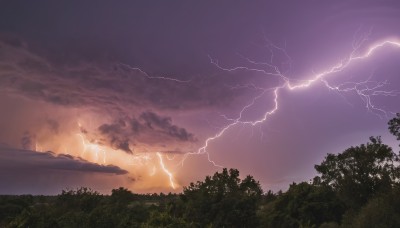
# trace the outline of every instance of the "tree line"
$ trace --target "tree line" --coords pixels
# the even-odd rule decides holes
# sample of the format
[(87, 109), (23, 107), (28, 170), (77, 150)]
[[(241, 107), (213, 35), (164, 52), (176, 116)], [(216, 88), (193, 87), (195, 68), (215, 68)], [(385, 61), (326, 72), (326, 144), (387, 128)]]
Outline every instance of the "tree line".
[[(183, 192), (179, 194), (136, 194), (124, 188), (113, 189), (111, 195), (102, 195), (88, 188), (83, 187), (76, 190), (65, 190), (57, 196), (34, 196), (30, 195), (12, 196), (0, 196), (0, 227), (132, 227), (326, 227), (400, 227), (400, 155), (387, 145), (383, 144), (380, 137), (370, 137), (369, 142), (349, 148), (339, 154), (328, 154), (321, 163), (315, 166), (318, 175), (310, 181), (291, 184), (286, 192), (280, 191), (276, 193), (269, 191), (264, 193), (259, 183), (251, 176), (240, 178), (238, 169), (225, 169), (183, 188)], [(400, 113), (388, 123), (391, 133), (400, 141)]]

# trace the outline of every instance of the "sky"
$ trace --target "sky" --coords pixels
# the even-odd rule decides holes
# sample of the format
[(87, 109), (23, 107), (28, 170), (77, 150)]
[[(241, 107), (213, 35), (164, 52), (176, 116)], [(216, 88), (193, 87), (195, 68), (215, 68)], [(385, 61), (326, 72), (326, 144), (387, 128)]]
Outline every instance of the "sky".
[(167, 192), (181, 192), (183, 187), (225, 168), (238, 168), (242, 177), (252, 174), (265, 190), (286, 190), (291, 183), (309, 180), (316, 175), (313, 165), (321, 163), (327, 153), (340, 153), (346, 148), (368, 142), (369, 136), (379, 136), (397, 152), (399, 143), (387, 131), (387, 123), (400, 109), (400, 3), (396, 1), (230, 1), (40, 1), (1, 0), (0, 9), (0, 194), (58, 194), (61, 190), (86, 186), (105, 194), (121, 186), (138, 193)]

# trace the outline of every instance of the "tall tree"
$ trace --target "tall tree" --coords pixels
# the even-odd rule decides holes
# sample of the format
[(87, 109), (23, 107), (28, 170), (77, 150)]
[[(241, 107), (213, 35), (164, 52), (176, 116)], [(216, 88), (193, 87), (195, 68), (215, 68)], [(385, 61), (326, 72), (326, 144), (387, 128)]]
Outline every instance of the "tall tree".
[(319, 165), (314, 165), (317, 172), (321, 174), (321, 179), (322, 183), (331, 186), (334, 190), (338, 192), (338, 195), (349, 207), (357, 209), (364, 205), (370, 197), (379, 192), (391, 188), (394, 183), (398, 181), (398, 167), (396, 164), (399, 160), (399, 156), (393, 152), (390, 147), (382, 143), (380, 137), (370, 137), (369, 143), (347, 149), (342, 153), (336, 154), (328, 154), (324, 161)]

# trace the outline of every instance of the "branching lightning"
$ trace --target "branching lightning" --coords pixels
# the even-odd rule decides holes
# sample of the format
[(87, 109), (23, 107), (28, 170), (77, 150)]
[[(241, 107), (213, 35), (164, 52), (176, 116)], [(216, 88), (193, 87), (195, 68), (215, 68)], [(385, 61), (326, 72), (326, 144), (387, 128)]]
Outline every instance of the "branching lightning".
[(136, 71), (143, 75), (149, 79), (157, 79), (166, 80), (179, 83), (188, 83), (192, 80), (181, 80), (174, 78), (163, 76), (152, 76), (147, 73), (141, 69), (137, 67), (133, 67), (127, 64), (121, 63), (119, 63), (117, 64), (131, 71)]
[(99, 154), (102, 154), (102, 163), (105, 164), (106, 162), (106, 152), (104, 148), (102, 148), (102, 146), (95, 143), (88, 142), (85, 138), (81, 133), (76, 134), (81, 138), (82, 146), (83, 144), (82, 157), (83, 157), (87, 151), (91, 151), (95, 153), (95, 156), (96, 162), (99, 162), (100, 157)]
[[(243, 85), (228, 86), (232, 89), (246, 88), (254, 90), (258, 93), (248, 101), (241, 109), (236, 117), (228, 117), (225, 115), (221, 115), (228, 123), (220, 129), (212, 136), (205, 139), (203, 145), (195, 151), (188, 152), (183, 155), (179, 164), (183, 165), (186, 158), (190, 155), (206, 155), (209, 162), (218, 167), (223, 167), (211, 159), (210, 154), (207, 150), (213, 141), (223, 137), (228, 131), (238, 125), (256, 126), (266, 122), (270, 116), (279, 111), (280, 92), (283, 90), (292, 91), (306, 89), (316, 84), (322, 85), (331, 91), (334, 91), (340, 94), (351, 93), (357, 94), (365, 105), (367, 110), (381, 117), (389, 115), (387, 111), (377, 106), (373, 103), (371, 98), (375, 96), (400, 96), (400, 91), (390, 90), (385, 90), (385, 86), (389, 85), (387, 81), (374, 81), (370, 77), (363, 81), (359, 82), (345, 82), (340, 84), (334, 85), (327, 79), (344, 70), (355, 62), (362, 61), (370, 57), (378, 50), (384, 47), (400, 48), (400, 41), (392, 39), (382, 41), (371, 46), (363, 52), (360, 51), (362, 45), (367, 39), (357, 39), (353, 44), (353, 50), (348, 57), (344, 59), (322, 72), (309, 75), (306, 80), (298, 80), (292, 79), (286, 75), (287, 71), (275, 64), (276, 60), (275, 52), (281, 52), (286, 59), (286, 66), (291, 67), (292, 61), (284, 48), (275, 45), (266, 39), (266, 44), (260, 47), (267, 49), (271, 54), (267, 61), (263, 62), (259, 62), (238, 53), (239, 57), (247, 64), (242, 66), (228, 67), (221, 65), (219, 61), (209, 56), (210, 63), (220, 70), (227, 72), (243, 71), (254, 72), (267, 76), (275, 77), (280, 81), (278, 85), (271, 88), (264, 88), (251, 83)], [(171, 158), (167, 155), (157, 151), (155, 154), (136, 154), (130, 155), (129, 165), (136, 166), (147, 166), (152, 160), (149, 176), (154, 176), (158, 170), (162, 171), (168, 177), (170, 187), (176, 190), (177, 186), (174, 176), (167, 168), (164, 162), (164, 157), (171, 161), (175, 159), (175, 155)], [(106, 157), (106, 146), (87, 140), (81, 125), (78, 123), (81, 132), (77, 133), (83, 146), (82, 157), (89, 151), (93, 153), (97, 162), (101, 159), (103, 164), (107, 164)], [(252, 120), (246, 120), (244, 117), (246, 112), (256, 105), (267, 93), (272, 95), (272, 106), (261, 115), (258, 119)], [(156, 79), (165, 80), (177, 83), (190, 83), (192, 80), (183, 81), (175, 78), (160, 76), (151, 76), (139, 68), (132, 67), (126, 64), (119, 63), (120, 66), (131, 72), (137, 72), (149, 79)], [(42, 148), (37, 143), (34, 150), (42, 152)], [(158, 157), (159, 169), (157, 162)]]
[[(325, 71), (311, 75), (309, 79), (294, 83), (293, 81), (282, 73), (279, 67), (273, 64), (274, 60), (273, 50), (282, 51), (288, 58), (290, 63), (291, 61), (284, 49), (272, 44), (268, 41), (267, 47), (271, 52), (271, 57), (269, 62), (257, 62), (246, 57), (241, 56), (246, 62), (255, 66), (263, 66), (267, 69), (262, 68), (242, 66), (236, 66), (231, 68), (222, 66), (214, 59), (209, 56), (210, 63), (214, 65), (219, 69), (223, 71), (232, 72), (240, 70), (256, 72), (271, 76), (275, 76), (282, 80), (282, 84), (273, 88), (265, 89), (259, 88), (252, 85), (244, 85), (250, 87), (261, 89), (262, 92), (251, 100), (251, 102), (243, 107), (240, 112), (238, 118), (234, 119), (226, 118), (230, 123), (224, 127), (213, 136), (206, 139), (204, 145), (195, 152), (186, 153), (182, 160), (182, 165), (188, 155), (193, 155), (206, 154), (209, 161), (217, 167), (222, 167), (211, 160), (207, 149), (211, 142), (223, 136), (231, 128), (239, 124), (244, 124), (254, 126), (265, 122), (269, 116), (278, 111), (279, 105), (279, 92), (284, 89), (291, 91), (307, 88), (319, 82), (330, 90), (338, 92), (355, 92), (365, 104), (368, 111), (379, 112), (381, 115), (388, 116), (386, 111), (374, 105), (371, 101), (371, 96), (400, 96), (400, 91), (387, 91), (381, 88), (388, 84), (386, 81), (382, 82), (371, 81), (370, 78), (362, 82), (346, 82), (342, 84), (334, 86), (330, 85), (326, 79), (336, 73), (340, 72), (349, 67), (352, 63), (366, 59), (371, 56), (379, 49), (383, 47), (400, 48), (400, 41), (396, 40), (385, 40), (370, 46), (363, 54), (357, 54), (357, 52), (366, 39), (362, 38), (353, 42), (353, 50), (347, 58), (332, 66)], [(274, 105), (270, 110), (265, 112), (263, 116), (259, 119), (251, 121), (246, 121), (242, 120), (242, 114), (248, 109), (254, 105), (256, 101), (268, 90), (273, 90), (273, 97)]]

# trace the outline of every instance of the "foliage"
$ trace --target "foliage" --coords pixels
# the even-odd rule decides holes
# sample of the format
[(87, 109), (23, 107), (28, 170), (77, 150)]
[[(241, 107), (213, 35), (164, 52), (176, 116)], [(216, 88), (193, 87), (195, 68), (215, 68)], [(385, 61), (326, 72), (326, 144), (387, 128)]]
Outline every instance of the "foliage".
[(398, 168), (396, 164), (399, 160), (399, 156), (393, 152), (390, 147), (382, 143), (380, 137), (371, 137), (369, 143), (347, 149), (342, 153), (336, 154), (329, 154), (321, 164), (314, 167), (321, 176), (322, 183), (331, 186), (337, 192), (340, 199), (352, 208), (358, 209), (366, 203), (370, 197), (381, 191), (387, 191), (399, 179)]
[(185, 210), (183, 217), (187, 220), (201, 227), (209, 226), (222, 227), (253, 227), (257, 225), (256, 213), (258, 206), (258, 202), (262, 194), (262, 190), (258, 182), (254, 180), (252, 176), (247, 176), (241, 181), (239, 177), (239, 171), (235, 169), (224, 169), (221, 173), (215, 173), (212, 177), (207, 176), (204, 182), (191, 183), (188, 187), (185, 187), (181, 198), (184, 203)]
[(397, 112), (396, 117), (395, 117), (388, 122), (389, 127), (389, 131), (395, 136), (397, 137), (397, 140), (400, 140), (400, 113), (398, 113)]
[(365, 228), (372, 227), (400, 227), (400, 215), (399, 211), (400, 205), (400, 198), (399, 196), (400, 192), (400, 188), (397, 188), (393, 190), (372, 199), (361, 209), (359, 214), (354, 218), (352, 225), (354, 227), (361, 227)]
[(261, 213), (263, 218), (262, 221), (263, 227), (285, 227), (318, 226), (325, 222), (339, 222), (342, 214), (344, 210), (344, 206), (339, 202), (333, 190), (327, 186), (318, 186), (305, 182), (299, 184), (293, 183), (290, 187), (288, 191), (284, 193), (271, 203), (266, 206)]

